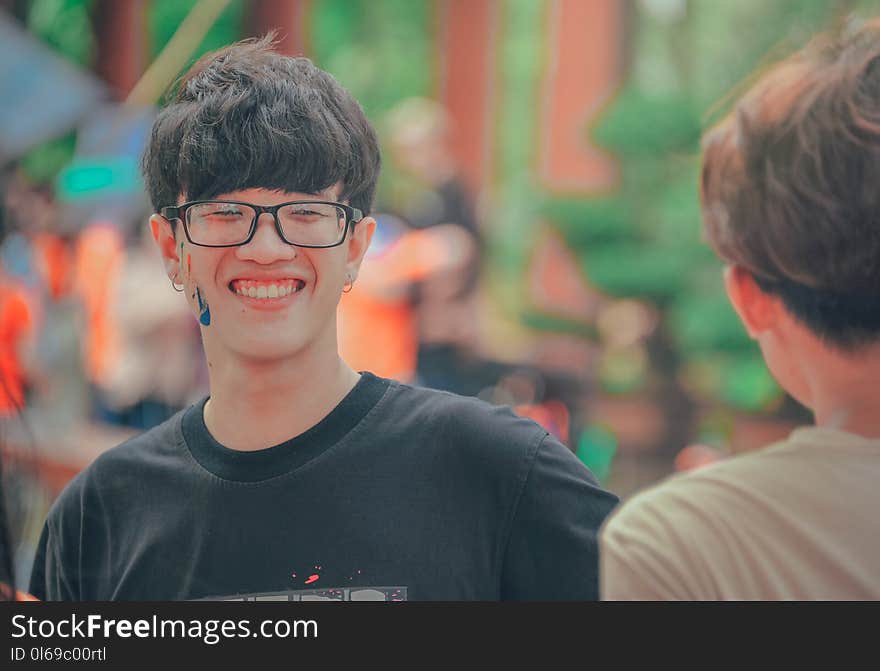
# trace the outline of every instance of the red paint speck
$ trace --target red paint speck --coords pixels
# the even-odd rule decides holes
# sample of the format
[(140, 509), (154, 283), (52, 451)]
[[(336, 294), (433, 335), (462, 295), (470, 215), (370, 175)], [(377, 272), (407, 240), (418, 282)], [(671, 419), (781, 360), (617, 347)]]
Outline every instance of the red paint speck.
[(306, 580), (304, 584), (310, 584), (315, 582), (319, 579), (319, 575), (317, 574), (313, 574)]
[(187, 254), (187, 264), (188, 274), (191, 274), (191, 255), (189, 254)]

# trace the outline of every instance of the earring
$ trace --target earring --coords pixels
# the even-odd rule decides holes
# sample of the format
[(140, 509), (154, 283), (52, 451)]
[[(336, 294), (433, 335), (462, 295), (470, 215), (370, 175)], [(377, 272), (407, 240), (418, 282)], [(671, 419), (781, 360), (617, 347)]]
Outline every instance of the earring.
[(349, 293), (352, 289), (354, 284), (354, 280), (349, 272), (346, 276), (346, 281), (341, 292), (345, 293)]
[(175, 277), (169, 277), (169, 279), (173, 288), (176, 292), (181, 293), (184, 291), (184, 285), (180, 285), (179, 289), (175, 281)]

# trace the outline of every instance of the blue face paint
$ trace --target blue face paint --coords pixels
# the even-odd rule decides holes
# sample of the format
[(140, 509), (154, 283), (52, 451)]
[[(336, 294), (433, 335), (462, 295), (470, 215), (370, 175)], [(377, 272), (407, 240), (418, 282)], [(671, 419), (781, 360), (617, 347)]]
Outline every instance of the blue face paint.
[(205, 326), (209, 326), (211, 322), (210, 310), (207, 302), (202, 299), (200, 291), (197, 286), (196, 291), (199, 308), (199, 322)]

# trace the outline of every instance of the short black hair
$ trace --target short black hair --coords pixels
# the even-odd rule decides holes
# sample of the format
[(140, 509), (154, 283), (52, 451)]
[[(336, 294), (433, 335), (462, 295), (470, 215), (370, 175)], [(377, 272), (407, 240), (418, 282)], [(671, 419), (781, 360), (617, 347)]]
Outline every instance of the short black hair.
[(308, 58), (283, 56), (275, 51), (273, 34), (257, 39), (246, 40), (204, 56), (179, 80), (176, 92), (156, 118), (141, 165), (154, 212), (176, 203), (181, 193), (187, 201), (210, 198), (229, 192), (251, 188), (316, 193), (341, 181), (342, 190), (338, 198), (367, 213), (371, 210), (381, 163), (376, 133), (357, 101), (328, 73), (317, 67)]
[(791, 314), (828, 345), (846, 351), (854, 351), (864, 346), (870, 345), (880, 340), (880, 298), (876, 289), (851, 290), (841, 291), (818, 289), (787, 280), (769, 280), (758, 275), (752, 275), (763, 292), (778, 296)]

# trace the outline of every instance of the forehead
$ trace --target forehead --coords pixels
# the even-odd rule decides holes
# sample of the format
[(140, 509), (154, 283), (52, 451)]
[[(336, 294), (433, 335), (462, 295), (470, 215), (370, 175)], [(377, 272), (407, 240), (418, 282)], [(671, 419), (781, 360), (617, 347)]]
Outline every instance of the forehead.
[(321, 200), (338, 201), (342, 190), (342, 184), (339, 182), (318, 192), (290, 191), (260, 188), (251, 188), (227, 192), (217, 195), (216, 198), (222, 200), (232, 200), (248, 202), (263, 205), (271, 205), (288, 201), (299, 200)]

